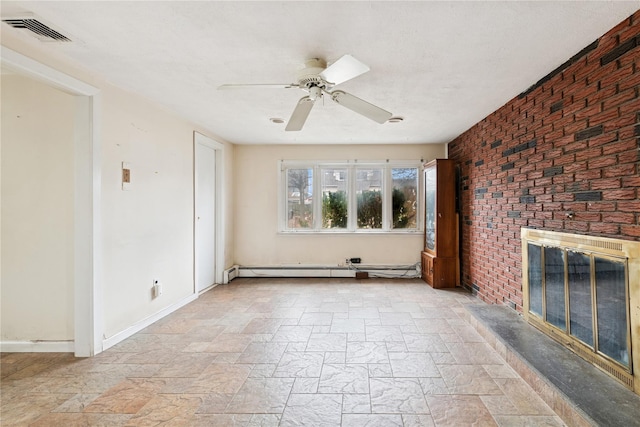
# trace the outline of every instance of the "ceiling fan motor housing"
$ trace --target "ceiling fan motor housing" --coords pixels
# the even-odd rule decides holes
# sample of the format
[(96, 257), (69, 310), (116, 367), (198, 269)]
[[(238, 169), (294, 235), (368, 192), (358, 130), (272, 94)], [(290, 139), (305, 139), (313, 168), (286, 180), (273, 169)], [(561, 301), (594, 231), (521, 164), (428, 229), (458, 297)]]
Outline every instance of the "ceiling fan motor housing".
[(306, 61), (305, 66), (302, 70), (298, 71), (297, 76), (298, 83), (300, 87), (309, 89), (313, 87), (317, 87), (323, 89), (328, 89), (329, 85), (320, 75), (326, 68), (326, 61), (318, 58), (314, 58)]

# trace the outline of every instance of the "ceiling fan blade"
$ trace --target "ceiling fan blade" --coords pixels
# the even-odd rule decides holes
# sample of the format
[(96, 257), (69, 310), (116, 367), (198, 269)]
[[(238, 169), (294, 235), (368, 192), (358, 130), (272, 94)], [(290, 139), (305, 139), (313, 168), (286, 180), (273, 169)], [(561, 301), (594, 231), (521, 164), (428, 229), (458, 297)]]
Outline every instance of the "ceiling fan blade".
[(296, 88), (300, 86), (297, 84), (224, 84), (220, 86), (219, 85), (218, 90), (239, 89), (251, 89), (256, 88), (277, 89), (283, 89)]
[(370, 70), (370, 67), (356, 59), (352, 56), (347, 54), (343, 56), (320, 73), (321, 77), (328, 82), (337, 85), (354, 78)]
[(314, 102), (309, 96), (305, 96), (299, 100), (293, 112), (285, 129), (285, 131), (300, 131), (302, 128), (314, 104)]
[(331, 94), (332, 99), (337, 103), (378, 123), (385, 123), (393, 114), (370, 103), (343, 91), (333, 91)]

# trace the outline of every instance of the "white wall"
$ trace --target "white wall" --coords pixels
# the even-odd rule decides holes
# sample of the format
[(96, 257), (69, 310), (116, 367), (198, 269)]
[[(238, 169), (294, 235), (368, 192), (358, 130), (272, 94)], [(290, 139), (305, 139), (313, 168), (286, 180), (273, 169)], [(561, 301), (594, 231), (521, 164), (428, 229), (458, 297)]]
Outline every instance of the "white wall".
[[(113, 337), (123, 337), (121, 332), (132, 329), (194, 295), (193, 266), (193, 130), (215, 138), (210, 132), (146, 100), (113, 86), (100, 77), (83, 69), (81, 65), (67, 62), (63, 57), (46, 50), (46, 44), (15, 36), (2, 31), (2, 45), (100, 89), (101, 97), (101, 203), (102, 209), (96, 217), (101, 218), (102, 244), (96, 254), (102, 273), (99, 279), (101, 292), (98, 298), (102, 306), (104, 338), (114, 343)], [(233, 264), (233, 217), (232, 213), (233, 157), (233, 145), (225, 143), (226, 194), (228, 198), (225, 247), (227, 251), (224, 268)], [(128, 192), (121, 189), (121, 165), (123, 161), (131, 163), (131, 188)], [(163, 295), (156, 299), (150, 298), (153, 279), (159, 279), (163, 285)], [(6, 186), (7, 178), (3, 176), (2, 183)]]
[(351, 159), (370, 160), (428, 160), (445, 157), (445, 145), (433, 145), (347, 145), (307, 146), (280, 145), (276, 146), (243, 145), (237, 146), (235, 152), (235, 238), (235, 261), (242, 266), (327, 265), (336, 266), (347, 258), (360, 256), (364, 264), (411, 264), (419, 261), (423, 235), (376, 234), (366, 235), (358, 234), (304, 235), (278, 234), (278, 160), (347, 160)]
[(3, 73), (1, 83), (2, 126), (1, 137), (2, 162), (1, 169), (2, 179), (1, 200), (2, 255), (1, 298), (1, 341), (69, 341), (74, 339), (73, 271), (74, 229), (73, 225), (74, 151), (74, 100), (72, 96), (25, 77)]

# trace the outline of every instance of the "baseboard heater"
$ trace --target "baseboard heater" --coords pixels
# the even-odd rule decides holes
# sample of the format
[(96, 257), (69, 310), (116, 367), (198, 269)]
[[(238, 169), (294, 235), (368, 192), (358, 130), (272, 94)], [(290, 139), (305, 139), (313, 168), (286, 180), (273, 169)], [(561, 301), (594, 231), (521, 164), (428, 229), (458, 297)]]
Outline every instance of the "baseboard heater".
[(371, 277), (408, 278), (415, 278), (420, 277), (420, 264), (416, 265), (386, 266), (364, 265), (359, 265), (355, 268), (346, 266), (240, 266), (237, 277), (246, 278), (271, 277), (275, 278), (279, 277), (340, 278), (355, 278), (357, 273), (361, 273), (366, 272)]
[(227, 269), (223, 272), (223, 284), (228, 284), (230, 281), (239, 276), (239, 265), (233, 265), (233, 266)]

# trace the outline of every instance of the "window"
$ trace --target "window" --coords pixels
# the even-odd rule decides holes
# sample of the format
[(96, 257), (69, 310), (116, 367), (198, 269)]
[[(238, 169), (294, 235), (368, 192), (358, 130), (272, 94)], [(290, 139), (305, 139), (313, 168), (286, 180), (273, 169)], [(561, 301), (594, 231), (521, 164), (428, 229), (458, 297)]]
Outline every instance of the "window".
[(417, 228), (417, 216), (418, 172), (418, 168), (391, 168), (392, 190), (392, 216), (394, 229), (413, 229)]
[(281, 193), (286, 200), (279, 205), (286, 209), (280, 216), (280, 232), (385, 232), (408, 233), (419, 232), (421, 228), (418, 205), (419, 183), (421, 162), (412, 161), (392, 162), (301, 162), (293, 161), (281, 161)]
[(380, 168), (371, 169), (367, 168), (356, 168), (357, 219), (357, 227), (361, 229), (382, 229), (382, 217), (383, 211), (382, 200), (383, 170)]
[(309, 168), (296, 168), (287, 170), (287, 228), (294, 229), (310, 229), (313, 225), (313, 212), (312, 205), (313, 183), (313, 169)]
[(343, 229), (347, 228), (348, 218), (348, 197), (347, 181), (345, 178), (347, 174), (347, 169), (337, 169), (330, 168), (326, 169), (321, 169), (322, 177), (322, 228), (329, 229)]

